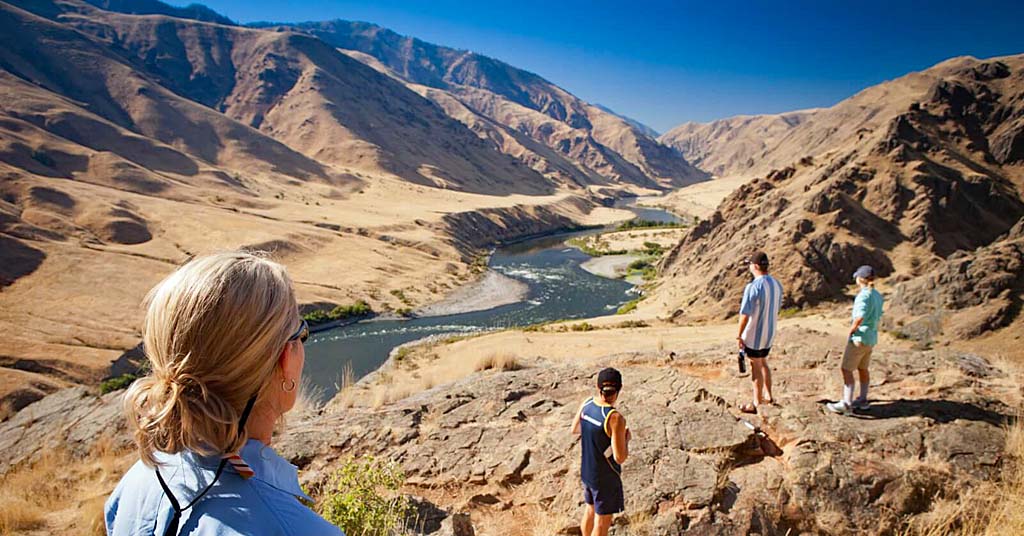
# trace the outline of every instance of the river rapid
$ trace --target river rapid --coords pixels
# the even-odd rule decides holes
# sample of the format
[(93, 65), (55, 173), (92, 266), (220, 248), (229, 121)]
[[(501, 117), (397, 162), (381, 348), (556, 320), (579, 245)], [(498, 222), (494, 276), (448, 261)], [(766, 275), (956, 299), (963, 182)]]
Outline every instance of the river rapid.
[[(320, 400), (331, 399), (338, 390), (346, 367), (351, 367), (353, 379), (357, 380), (381, 366), (395, 347), (408, 342), (431, 336), (468, 334), (524, 326), (556, 320), (586, 318), (611, 314), (624, 303), (637, 297), (634, 286), (623, 280), (602, 278), (587, 272), (580, 267), (590, 256), (564, 244), (569, 238), (606, 231), (594, 230), (545, 236), (497, 248), (489, 259), (489, 269), (526, 284), (528, 289), (521, 301), (485, 310), (442, 316), (423, 317), (404, 320), (370, 320), (315, 333), (306, 344), (305, 380)], [(630, 203), (619, 207), (633, 211), (640, 219), (675, 222), (679, 219), (665, 210), (634, 206)]]

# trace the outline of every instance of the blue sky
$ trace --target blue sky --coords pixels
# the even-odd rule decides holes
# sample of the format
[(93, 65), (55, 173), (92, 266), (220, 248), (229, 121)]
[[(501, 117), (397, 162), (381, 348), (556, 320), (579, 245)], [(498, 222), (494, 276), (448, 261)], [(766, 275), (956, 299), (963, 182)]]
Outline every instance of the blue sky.
[(346, 0), (313, 0), (286, 2), (275, 0), (199, 0), (207, 6), (239, 22), (343, 19), (369, 21), (433, 43), (477, 51), (539, 74), (583, 98), (635, 118), (662, 132), (684, 121), (705, 121), (741, 114), (772, 113), (834, 104), (862, 89), (955, 56), (970, 54), (979, 58), (1024, 52), (1024, 1), (896, 2), (820, 0), (812, 2), (724, 1), (703, 2), (532, 0), (507, 0), (503, 2), (434, 0), (381, 0), (357, 2)]

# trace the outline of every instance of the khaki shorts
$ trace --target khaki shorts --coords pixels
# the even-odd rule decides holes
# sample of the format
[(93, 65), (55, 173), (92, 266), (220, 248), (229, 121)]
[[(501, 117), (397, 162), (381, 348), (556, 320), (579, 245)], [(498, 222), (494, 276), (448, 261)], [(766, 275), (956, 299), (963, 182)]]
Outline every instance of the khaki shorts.
[(850, 371), (857, 369), (868, 369), (873, 349), (873, 346), (861, 344), (856, 344), (852, 341), (848, 341), (844, 351), (841, 368)]

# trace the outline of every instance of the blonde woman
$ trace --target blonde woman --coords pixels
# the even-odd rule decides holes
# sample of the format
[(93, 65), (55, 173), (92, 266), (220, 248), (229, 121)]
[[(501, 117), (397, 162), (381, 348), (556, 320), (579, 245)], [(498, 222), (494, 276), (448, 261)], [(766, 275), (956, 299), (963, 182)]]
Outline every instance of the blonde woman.
[(141, 458), (122, 479), (105, 505), (107, 535), (307, 535), (344, 535), (308, 508), (309, 499), (299, 486), (296, 469), (270, 448), (274, 424), (294, 405), (304, 362), (304, 345), (309, 329), (299, 315), (291, 282), (283, 266), (252, 254), (235, 252), (197, 258), (177, 270), (151, 291), (143, 332), (145, 353), (151, 364), (151, 375), (136, 381), (124, 396), (125, 411)]
[[(854, 302), (851, 325), (842, 361), (841, 368), (844, 386), (842, 399), (834, 403), (827, 403), (826, 408), (835, 414), (848, 415), (855, 410), (865, 410), (869, 408), (868, 393), (870, 378), (868, 370), (873, 350), (878, 340), (878, 326), (883, 313), (884, 298), (874, 287), (875, 271), (871, 266), (865, 265), (858, 268), (853, 277), (860, 288)], [(860, 388), (858, 397), (854, 400), (854, 369), (858, 372)]]

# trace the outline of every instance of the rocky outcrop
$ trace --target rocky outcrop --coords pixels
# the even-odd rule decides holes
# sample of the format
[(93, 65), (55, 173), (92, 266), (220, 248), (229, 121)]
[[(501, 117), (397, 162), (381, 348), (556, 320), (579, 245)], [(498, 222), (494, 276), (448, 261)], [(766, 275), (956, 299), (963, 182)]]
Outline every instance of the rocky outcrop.
[[(578, 478), (579, 444), (568, 428), (579, 403), (589, 394), (595, 371), (608, 364), (622, 370), (626, 384), (620, 404), (633, 438), (624, 471), (627, 512), (616, 521), (615, 534), (681, 534), (897, 532), (934, 503), (999, 475), (1004, 459), (1005, 426), (1015, 410), (1001, 401), (1016, 399), (1007, 371), (978, 355), (881, 347), (873, 362), (872, 407), (849, 418), (824, 411), (823, 402), (833, 394), (840, 340), (809, 329), (785, 328), (774, 348), (777, 407), (762, 406), (759, 416), (739, 414), (737, 404), (749, 395), (749, 379), (734, 376), (732, 346), (721, 344), (667, 358), (661, 353), (625, 353), (582, 364), (532, 359), (522, 371), (485, 371), (380, 407), (331, 405), (321, 412), (297, 417), (275, 441), (275, 449), (301, 467), (301, 479), (313, 491), (349, 456), (371, 455), (399, 462), (407, 478), (405, 492), (412, 495), (421, 532), (438, 534), (513, 533), (516, 516), (526, 516), (552, 533), (576, 534), (582, 499)], [(83, 456), (100, 441), (117, 448), (128, 446), (118, 394), (97, 397), (78, 387), (49, 396), (0, 426), (0, 474), (32, 460), (59, 445)], [(832, 525), (837, 518), (845, 520), (841, 529)]]
[(13, 468), (33, 462), (46, 451), (62, 449), (77, 457), (83, 457), (89, 454), (99, 441), (108, 441), (108, 447), (114, 450), (127, 448), (131, 443), (122, 413), (121, 398), (123, 392), (111, 393), (101, 397), (84, 387), (73, 387), (56, 392), (24, 408), (8, 420), (0, 424), (0, 477)]
[(451, 236), (456, 246), (469, 260), (483, 248), (539, 235), (578, 228), (577, 218), (589, 212), (595, 207), (591, 201), (578, 197), (572, 197), (563, 202), (552, 205), (522, 205), (506, 208), (496, 208), (448, 214), (443, 217), (439, 230), (447, 236)]
[[(992, 304), (956, 329), (956, 335), (973, 336), (1008, 324), (1019, 310), (1011, 293), (1001, 297), (985, 289), (1007, 290), (1016, 271), (994, 257), (1011, 258), (1015, 250), (996, 247), (991, 253), (981, 253), (1024, 218), (1023, 177), (1019, 167), (1005, 165), (1007, 140), (1016, 135), (1017, 123), (1024, 112), (1024, 55), (993, 61), (962, 60), (939, 65), (899, 84), (929, 82), (910, 107), (871, 116), (876, 127), (849, 139), (841, 128), (818, 145), (828, 152), (801, 159), (741, 186), (721, 203), (713, 217), (697, 225), (663, 263), (664, 280), (677, 298), (664, 298), (673, 319), (732, 315), (748, 275), (737, 259), (745, 250), (764, 249), (774, 261), (772, 271), (786, 289), (785, 306), (803, 306), (846, 297), (853, 270), (860, 264), (872, 264), (881, 276), (908, 280), (935, 269), (944, 274), (918, 286), (923, 293), (906, 302), (907, 306), (924, 305), (929, 289), (944, 286), (941, 281), (964, 280), (964, 285), (982, 284), (977, 290), (962, 288), (964, 297), (943, 301), (941, 308), (966, 310), (990, 299)], [(995, 271), (991, 285), (963, 272)], [(865, 99), (870, 90), (827, 112), (835, 113)], [(989, 259), (968, 269), (977, 254)], [(997, 144), (1002, 153), (991, 152)]]
[(892, 301), (892, 312), (907, 325), (900, 329), (906, 334), (920, 340), (928, 340), (936, 336), (946, 327), (957, 337), (968, 338), (1009, 325), (1019, 313), (1024, 292), (1024, 220), (1021, 220), (1010, 232), (992, 244), (971, 252), (959, 252), (928, 273), (898, 285)]
[(535, 519), (547, 518), (556, 532), (574, 534), (582, 500), (578, 479), (579, 442), (569, 433), (569, 424), (597, 369), (608, 363), (622, 369), (626, 385), (621, 405), (634, 438), (624, 470), (626, 514), (616, 525), (616, 534), (676, 534), (686, 531), (717, 534), (833, 531), (830, 516), (840, 515), (850, 523), (838, 533), (899, 530), (911, 516), (928, 510), (934, 500), (1000, 473), (1005, 425), (1014, 410), (999, 401), (997, 380), (1006, 374), (979, 356), (940, 352), (884, 349), (875, 369), (874, 407), (851, 418), (834, 417), (823, 409), (823, 379), (834, 374), (838, 352), (821, 333), (799, 330), (786, 333), (778, 347), (781, 364), (775, 374), (780, 404), (752, 417), (739, 414), (735, 404), (746, 397), (748, 381), (717, 372), (733, 363), (728, 347), (709, 355), (687, 354), (673, 362), (649, 353), (621, 355), (583, 367), (536, 361), (521, 371), (480, 373), (453, 384), (435, 388), (382, 408), (330, 408), (325, 414), (297, 423), (279, 445), (283, 453), (303, 466), (303, 478), (312, 485), (327, 477), (335, 461), (350, 455), (370, 454), (400, 461), (407, 475), (409, 490), (447, 508), (500, 524), (503, 513), (532, 512)]

